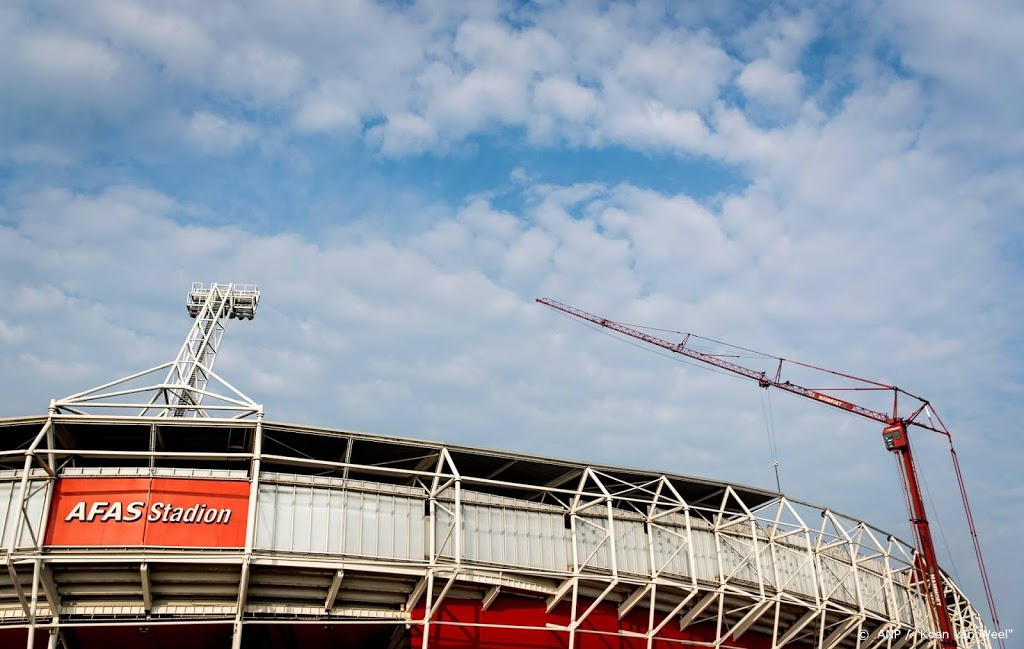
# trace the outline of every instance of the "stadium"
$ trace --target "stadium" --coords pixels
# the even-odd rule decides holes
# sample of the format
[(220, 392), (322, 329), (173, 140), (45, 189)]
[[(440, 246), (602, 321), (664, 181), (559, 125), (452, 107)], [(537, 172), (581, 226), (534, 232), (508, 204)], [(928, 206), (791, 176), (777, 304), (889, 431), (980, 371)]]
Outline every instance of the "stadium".
[[(46, 414), (0, 420), (0, 547), (7, 569), (0, 579), (0, 647), (116, 647), (466, 647), (708, 647), (850, 649), (913, 649), (935, 645), (939, 628), (919, 578), (915, 546), (838, 512), (761, 489), (650, 470), (597, 465), (426, 441), (271, 422), (261, 407), (212, 371), (227, 320), (253, 318), (260, 298), (254, 285), (196, 284), (186, 302), (195, 323), (174, 361), (53, 402)], [(944, 577), (945, 601), (958, 646), (991, 649), (983, 619), (949, 577)]]

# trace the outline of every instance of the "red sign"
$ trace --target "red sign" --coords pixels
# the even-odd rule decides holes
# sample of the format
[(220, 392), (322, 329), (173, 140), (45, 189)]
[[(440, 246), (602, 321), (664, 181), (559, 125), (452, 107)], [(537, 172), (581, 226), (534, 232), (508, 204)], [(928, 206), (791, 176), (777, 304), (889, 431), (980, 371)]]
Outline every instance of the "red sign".
[(96, 546), (119, 547), (149, 546), (164, 547), (244, 547), (249, 497), (249, 482), (234, 480), (206, 480), (182, 478), (61, 478), (56, 483), (45, 540), (48, 546)]

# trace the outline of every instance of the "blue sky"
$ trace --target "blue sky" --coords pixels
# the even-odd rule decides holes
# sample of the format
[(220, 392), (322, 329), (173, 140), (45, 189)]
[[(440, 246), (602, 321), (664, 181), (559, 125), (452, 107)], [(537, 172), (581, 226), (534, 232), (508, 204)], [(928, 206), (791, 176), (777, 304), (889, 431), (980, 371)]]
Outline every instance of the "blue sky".
[[(1022, 431), (1024, 125), (1019, 108), (1024, 97), (1024, 8), (1013, 2), (694, 3), (448, 2), (161, 3), (129, 1), (11, 3), (0, 8), (0, 348), (1, 416), (41, 413), (51, 399), (169, 359), (189, 324), (180, 303), (191, 281), (259, 282), (265, 299), (257, 321), (232, 324), (217, 368), (266, 407), (272, 418), (677, 471), (768, 487), (774, 485), (757, 388), (615, 343), (532, 303), (546, 295), (618, 320), (683, 330), (894, 383), (932, 399), (955, 434), (1006, 627), (1024, 626)], [(779, 395), (773, 400), (784, 490), (910, 537), (895, 473), (874, 425)], [(921, 465), (950, 549), (939, 551), (977, 604), (984, 602), (942, 440), (920, 437)]]

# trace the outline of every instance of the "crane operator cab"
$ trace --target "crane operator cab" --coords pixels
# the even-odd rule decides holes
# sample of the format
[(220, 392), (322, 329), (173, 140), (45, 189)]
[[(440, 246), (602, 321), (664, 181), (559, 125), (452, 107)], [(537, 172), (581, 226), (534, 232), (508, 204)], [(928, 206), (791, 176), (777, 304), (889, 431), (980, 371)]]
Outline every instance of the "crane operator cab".
[(887, 450), (892, 451), (903, 448), (907, 445), (906, 436), (906, 429), (903, 423), (898, 423), (886, 427), (883, 431), (883, 437)]

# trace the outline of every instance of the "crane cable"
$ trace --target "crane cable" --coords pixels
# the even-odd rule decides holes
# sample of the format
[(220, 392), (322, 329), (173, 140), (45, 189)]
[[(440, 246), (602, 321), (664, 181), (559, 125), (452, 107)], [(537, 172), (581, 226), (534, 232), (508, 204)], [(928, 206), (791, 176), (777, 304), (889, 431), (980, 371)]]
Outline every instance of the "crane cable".
[[(761, 403), (769, 445), (771, 461), (774, 470), (777, 490), (781, 494), (781, 489), (779, 473), (779, 465), (777, 443), (774, 427), (774, 419), (772, 410), (770, 393), (767, 387), (760, 393), (761, 397)], [(765, 393), (768, 393), (767, 408), (765, 402)]]
[[(737, 378), (734, 374), (696, 363), (640, 345), (624, 338), (613, 334), (601, 327), (577, 319), (568, 314), (555, 310), (559, 315), (618, 341), (638, 348), (642, 350), (695, 368), (730, 377)], [(775, 433), (773, 407), (772, 409), (770, 392), (765, 388), (768, 393), (766, 409), (764, 393), (761, 394), (762, 407), (769, 444), (770, 455), (775, 477), (777, 492), (781, 493), (777, 442)], [(676, 333), (683, 333), (672, 330), (644, 327), (655, 330)], [(723, 343), (718, 343), (746, 351), (753, 351)], [(694, 336), (712, 342), (718, 342), (698, 336)], [(775, 358), (754, 351), (764, 357)]]
[[(994, 636), (997, 646), (1001, 649), (1005, 649), (1005, 635), (1002, 630), (984, 560), (979, 539), (957, 455), (952, 441), (952, 437), (941, 418), (936, 411), (935, 418), (940, 426), (941, 430), (945, 430), (958, 487), (960, 492), (970, 535), (972, 540), (983, 587), (989, 609), (990, 616), (994, 629)], [(932, 409), (925, 403), (924, 410), (929, 422), (933, 422)]]
[(939, 514), (932, 497), (923, 471), (919, 468), (917, 472), (925, 494), (928, 499), (933, 520), (935, 521), (937, 527), (948, 557), (952, 571), (957, 583), (962, 583), (958, 572), (956, 563), (951, 552), (950, 546), (946, 538)]
[[(977, 532), (968, 499), (957, 455), (952, 443), (952, 436), (936, 412), (935, 417), (939, 424), (938, 428), (933, 426), (929, 429), (945, 435), (950, 445), (950, 452), (967, 519), (968, 527), (973, 543), (977, 561), (980, 570), (982, 582), (995, 632), (994, 637), (1000, 649), (1005, 649), (1005, 636), (1002, 631), (984, 561)], [(571, 313), (560, 307), (552, 307), (563, 316), (578, 322), (598, 332), (641, 349), (690, 366), (725, 375), (738, 376), (713, 367), (708, 367), (691, 362), (651, 349), (616, 336), (604, 330), (603, 325), (599, 326), (580, 321)], [(762, 358), (783, 359), (711, 339), (691, 334), (686, 334), (692, 337), (755, 354)], [(897, 458), (898, 473), (903, 484), (908, 512), (912, 516), (912, 509), (907, 490), (907, 478), (904, 474), (902, 465)], [(932, 422), (932, 412), (928, 403), (924, 402), (924, 411), (930, 422)], [(636, 326), (637, 327), (664, 332), (683, 333), (675, 330)], [(773, 456), (776, 456), (772, 432), (769, 426), (769, 440), (772, 445)], [(842, 376), (846, 375), (811, 366), (807, 366), (813, 369), (824, 371)], [(778, 474), (777, 459), (773, 459), (773, 465), (776, 471), (777, 484), (778, 486)], [(915, 538), (919, 548), (921, 545), (921, 539), (915, 528)], [(920, 401), (925, 401), (909, 393), (905, 393)], [(553, 305), (538, 299), (549, 307)], [(619, 322), (624, 326), (631, 326)]]

